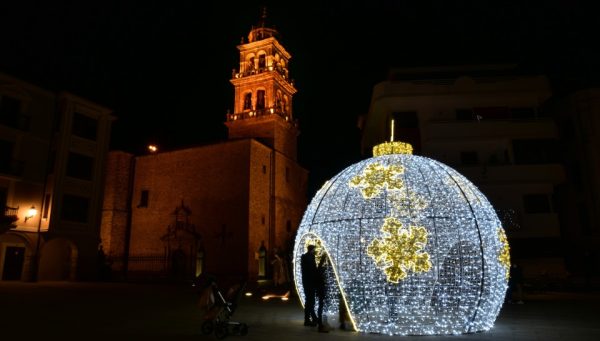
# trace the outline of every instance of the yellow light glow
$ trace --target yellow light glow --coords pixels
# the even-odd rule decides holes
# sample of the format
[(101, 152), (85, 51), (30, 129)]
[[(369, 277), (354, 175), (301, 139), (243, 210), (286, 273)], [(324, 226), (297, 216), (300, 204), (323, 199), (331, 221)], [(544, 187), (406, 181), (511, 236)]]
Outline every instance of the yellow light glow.
[(158, 151), (158, 147), (155, 145), (152, 144), (148, 145), (148, 150), (152, 153), (154, 153)]
[(250, 297), (253, 295), (251, 292), (247, 292), (246, 291), (245, 296)]
[(411, 144), (403, 142), (385, 142), (380, 144), (373, 147), (373, 156), (378, 156), (396, 154), (413, 154), (413, 148)]
[(281, 295), (277, 294), (268, 294), (261, 297), (265, 301), (270, 299), (273, 298), (279, 298), (284, 301), (287, 301), (289, 298), (290, 291), (285, 292), (287, 293)]
[(27, 220), (31, 219), (32, 218), (36, 215), (37, 215), (37, 209), (32, 205), (28, 210), (25, 217), (24, 216), (24, 221), (27, 222)]
[(498, 237), (502, 247), (501, 251), (498, 257), (499, 262), (503, 265), (506, 271), (506, 280), (508, 280), (510, 275), (510, 251), (508, 242), (506, 234), (503, 228), (499, 226), (498, 231)]

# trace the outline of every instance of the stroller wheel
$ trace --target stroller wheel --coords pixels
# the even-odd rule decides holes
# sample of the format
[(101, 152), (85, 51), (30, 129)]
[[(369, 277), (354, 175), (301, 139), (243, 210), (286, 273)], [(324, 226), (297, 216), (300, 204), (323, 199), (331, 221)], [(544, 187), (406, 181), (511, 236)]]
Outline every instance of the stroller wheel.
[(218, 338), (216, 339), (221, 339), (225, 338), (228, 334), (228, 328), (226, 323), (220, 323), (216, 325), (215, 332), (215, 336)]
[(202, 334), (207, 335), (212, 333), (214, 329), (214, 326), (212, 321), (208, 320), (209, 321), (206, 321), (202, 324), (201, 329)]
[(243, 336), (247, 334), (248, 330), (248, 326), (244, 323), (242, 323), (241, 325), (240, 323), (239, 330), (239, 335), (241, 335)]

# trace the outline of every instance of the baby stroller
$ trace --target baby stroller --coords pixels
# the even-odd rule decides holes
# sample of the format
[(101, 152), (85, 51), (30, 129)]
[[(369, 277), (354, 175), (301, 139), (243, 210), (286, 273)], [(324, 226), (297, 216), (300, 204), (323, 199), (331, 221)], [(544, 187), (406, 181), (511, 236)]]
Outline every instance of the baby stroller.
[(203, 322), (201, 326), (201, 331), (203, 335), (208, 335), (214, 332), (217, 339), (223, 339), (230, 333), (240, 335), (246, 335), (248, 331), (248, 327), (245, 323), (230, 321), (237, 307), (240, 298), (246, 285), (245, 282), (231, 286), (225, 295), (219, 290), (214, 276), (206, 276), (202, 279), (200, 278), (194, 285), (200, 287), (200, 297), (199, 306), (203, 315)]

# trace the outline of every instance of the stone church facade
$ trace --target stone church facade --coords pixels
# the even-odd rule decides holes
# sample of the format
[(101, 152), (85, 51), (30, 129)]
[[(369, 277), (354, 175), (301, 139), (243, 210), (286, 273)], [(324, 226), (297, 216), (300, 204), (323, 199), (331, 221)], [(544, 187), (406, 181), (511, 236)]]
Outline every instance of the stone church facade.
[(288, 64), (291, 56), (279, 42), (277, 31), (265, 26), (265, 15), (261, 22), (250, 30), (247, 43), (239, 44), (240, 67), (232, 73), (231, 82), (235, 89), (234, 112), (227, 115), (228, 140), (220, 143), (140, 156), (120, 151), (109, 152), (101, 231), (102, 245), (114, 272), (129, 277), (170, 277), (189, 279), (204, 273), (214, 274), (218, 277), (245, 278), (251, 281), (270, 278), (270, 264), (276, 252), (286, 257), (307, 204), (306, 192), (308, 172), (297, 163), (297, 137), (299, 132), (292, 110), (292, 97), (297, 92), (288, 74)]

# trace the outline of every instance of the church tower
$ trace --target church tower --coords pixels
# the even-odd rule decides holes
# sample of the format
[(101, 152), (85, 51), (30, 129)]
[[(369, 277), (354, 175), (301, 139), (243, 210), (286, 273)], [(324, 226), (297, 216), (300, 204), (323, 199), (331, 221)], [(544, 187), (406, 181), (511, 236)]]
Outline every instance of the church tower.
[(278, 41), (279, 33), (273, 28), (266, 27), (266, 9), (263, 9), (262, 17), (258, 25), (252, 28), (249, 34), (247, 43), (242, 42), (238, 47), (240, 54), (239, 71), (233, 70), (231, 82), (235, 88), (234, 111), (227, 115), (228, 139), (253, 138), (258, 140), (293, 160), (297, 160), (297, 139), (298, 133), (297, 124), (293, 117), (292, 106), (293, 95), (297, 92), (292, 81), (289, 76), (289, 61), (292, 57)]

